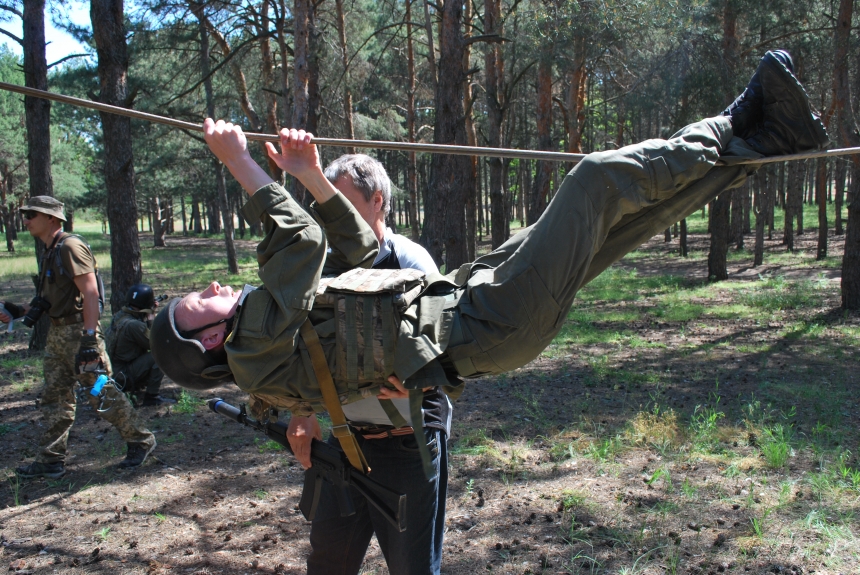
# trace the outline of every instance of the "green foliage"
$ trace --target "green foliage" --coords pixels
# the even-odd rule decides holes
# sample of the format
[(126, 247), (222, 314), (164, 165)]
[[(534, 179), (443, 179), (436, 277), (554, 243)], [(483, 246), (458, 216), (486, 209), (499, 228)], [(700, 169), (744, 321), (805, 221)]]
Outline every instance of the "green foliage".
[(205, 405), (205, 401), (198, 397), (194, 394), (183, 389), (180, 393), (180, 395), (175, 405), (172, 410), (176, 413), (185, 414), (190, 414), (196, 412), (197, 410)]

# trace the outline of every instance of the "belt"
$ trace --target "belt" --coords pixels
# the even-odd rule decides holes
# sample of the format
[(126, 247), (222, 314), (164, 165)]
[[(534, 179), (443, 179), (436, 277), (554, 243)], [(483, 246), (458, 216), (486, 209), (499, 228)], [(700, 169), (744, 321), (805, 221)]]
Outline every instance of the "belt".
[(414, 433), (413, 427), (409, 426), (397, 428), (390, 428), (381, 427), (375, 428), (369, 428), (362, 430), (357, 430), (363, 439), (383, 439), (397, 436), (410, 435)]
[(68, 326), (80, 323), (82, 323), (84, 320), (82, 313), (77, 313), (72, 315), (56, 318), (52, 317), (50, 318), (52, 325), (57, 326)]

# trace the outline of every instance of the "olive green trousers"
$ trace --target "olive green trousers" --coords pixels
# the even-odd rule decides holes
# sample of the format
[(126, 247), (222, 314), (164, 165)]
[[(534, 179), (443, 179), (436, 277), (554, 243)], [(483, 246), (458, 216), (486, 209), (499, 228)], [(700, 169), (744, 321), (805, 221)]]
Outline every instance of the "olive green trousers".
[(560, 331), (578, 290), (606, 268), (656, 234), (701, 208), (722, 192), (742, 184), (755, 167), (735, 164), (739, 159), (760, 157), (741, 140), (733, 137), (728, 117), (714, 117), (688, 126), (667, 140), (650, 140), (616, 150), (590, 154), (568, 173), (543, 215), (535, 224), (517, 234), (497, 249), (459, 271), (458, 278), (468, 276), (463, 294), (457, 305), (451, 339), (445, 353), (462, 377), (500, 373), (521, 367), (539, 355)]

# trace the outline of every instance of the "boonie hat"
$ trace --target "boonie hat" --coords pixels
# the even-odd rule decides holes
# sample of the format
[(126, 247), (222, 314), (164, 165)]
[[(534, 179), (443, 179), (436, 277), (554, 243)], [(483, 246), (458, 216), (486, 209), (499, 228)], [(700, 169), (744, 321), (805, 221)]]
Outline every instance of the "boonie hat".
[(35, 196), (28, 199), (25, 204), (19, 208), (19, 212), (30, 211), (34, 211), (46, 214), (46, 215), (53, 216), (65, 222), (66, 218), (64, 214), (64, 204), (53, 197), (49, 196)]

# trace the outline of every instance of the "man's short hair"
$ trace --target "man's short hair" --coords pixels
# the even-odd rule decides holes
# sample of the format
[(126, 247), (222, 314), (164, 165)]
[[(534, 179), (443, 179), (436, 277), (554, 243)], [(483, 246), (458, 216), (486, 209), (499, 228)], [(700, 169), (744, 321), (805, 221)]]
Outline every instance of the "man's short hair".
[(386, 218), (391, 208), (391, 182), (385, 169), (379, 161), (365, 154), (347, 154), (336, 159), (326, 168), (324, 174), (333, 185), (343, 176), (348, 175), (354, 184), (362, 193), (366, 201), (370, 201), (375, 191), (380, 191), (383, 199), (383, 211)]

